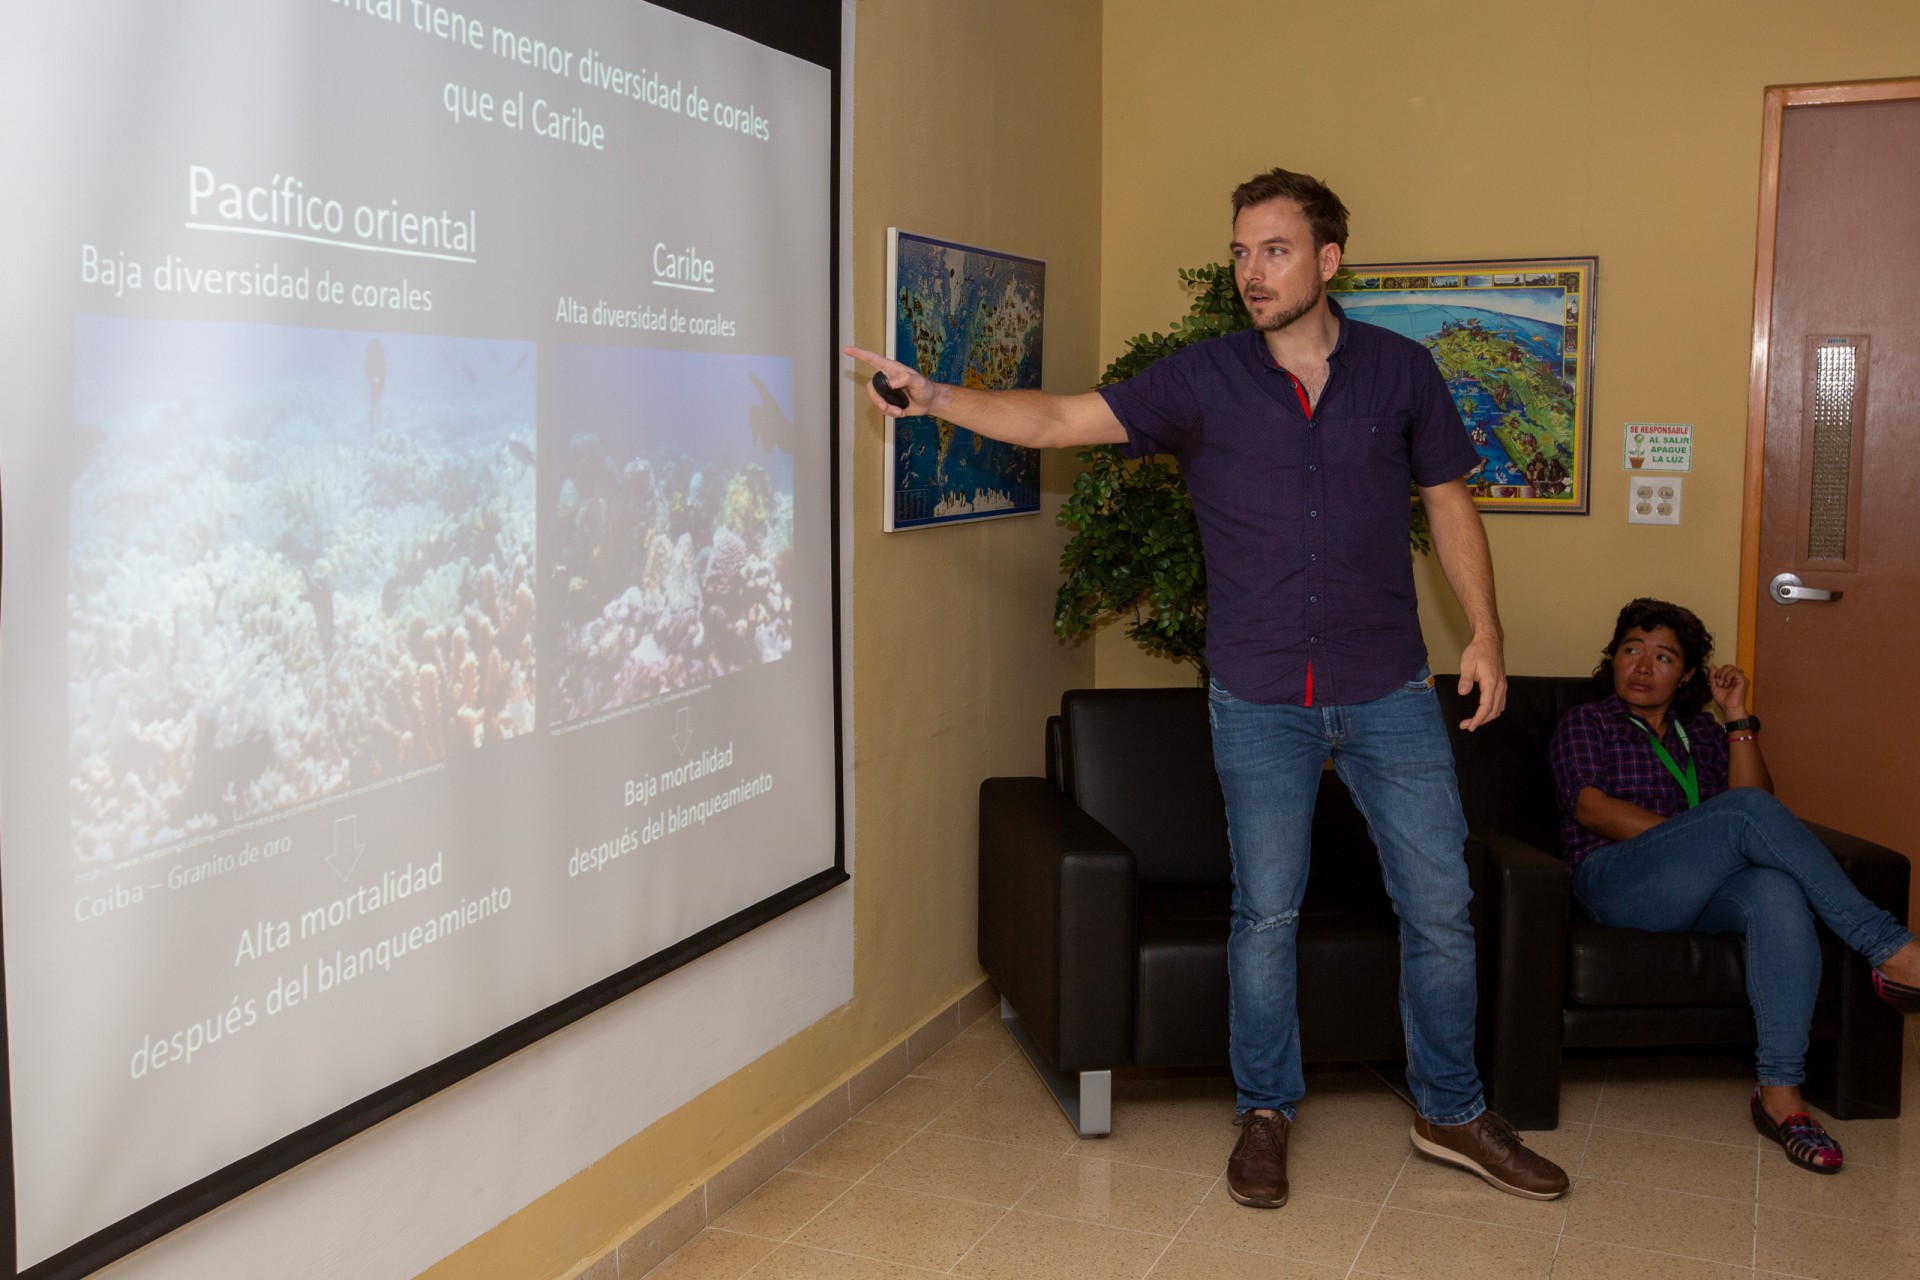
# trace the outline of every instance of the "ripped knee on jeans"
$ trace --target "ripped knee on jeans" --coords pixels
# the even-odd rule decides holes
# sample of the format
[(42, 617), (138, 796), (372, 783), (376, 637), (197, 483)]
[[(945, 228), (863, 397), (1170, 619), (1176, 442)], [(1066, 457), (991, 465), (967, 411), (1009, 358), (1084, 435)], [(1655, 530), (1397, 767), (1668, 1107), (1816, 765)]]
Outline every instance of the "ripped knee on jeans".
[(1253, 920), (1249, 927), (1251, 932), (1263, 932), (1297, 923), (1300, 913), (1296, 910), (1292, 910), (1277, 915)]

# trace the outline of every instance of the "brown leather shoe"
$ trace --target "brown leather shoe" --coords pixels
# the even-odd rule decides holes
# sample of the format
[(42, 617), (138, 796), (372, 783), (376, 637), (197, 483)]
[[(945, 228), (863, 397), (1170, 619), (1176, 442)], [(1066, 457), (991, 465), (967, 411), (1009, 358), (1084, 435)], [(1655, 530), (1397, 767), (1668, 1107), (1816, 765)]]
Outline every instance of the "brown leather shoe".
[(1227, 1187), (1232, 1198), (1243, 1205), (1259, 1208), (1278, 1208), (1286, 1204), (1289, 1193), (1286, 1165), (1286, 1148), (1290, 1122), (1284, 1114), (1269, 1116), (1249, 1111), (1240, 1122), (1242, 1131), (1227, 1164)]
[(1493, 1112), (1485, 1111), (1476, 1120), (1460, 1126), (1440, 1126), (1418, 1117), (1411, 1131), (1412, 1144), (1426, 1155), (1469, 1169), (1500, 1190), (1538, 1200), (1551, 1200), (1564, 1194), (1570, 1184), (1566, 1173), (1554, 1163), (1527, 1149), (1512, 1126)]

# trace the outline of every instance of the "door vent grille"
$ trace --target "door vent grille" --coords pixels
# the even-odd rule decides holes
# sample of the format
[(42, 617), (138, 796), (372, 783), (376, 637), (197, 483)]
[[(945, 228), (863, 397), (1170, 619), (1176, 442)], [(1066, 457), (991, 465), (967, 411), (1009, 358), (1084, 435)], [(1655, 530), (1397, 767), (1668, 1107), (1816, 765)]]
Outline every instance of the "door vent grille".
[(1810, 455), (1806, 559), (1812, 561), (1845, 561), (1848, 557), (1848, 535), (1854, 495), (1852, 491), (1861, 366), (1865, 340), (1848, 336), (1815, 339), (1810, 422)]

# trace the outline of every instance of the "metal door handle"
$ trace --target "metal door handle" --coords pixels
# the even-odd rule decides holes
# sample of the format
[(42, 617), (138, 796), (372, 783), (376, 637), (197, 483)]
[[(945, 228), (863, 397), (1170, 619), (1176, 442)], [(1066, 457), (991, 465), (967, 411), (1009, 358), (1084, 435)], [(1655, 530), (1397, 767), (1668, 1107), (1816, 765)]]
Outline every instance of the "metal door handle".
[(1784, 572), (1774, 576), (1769, 585), (1769, 595), (1778, 603), (1785, 605), (1803, 601), (1812, 602), (1830, 602), (1840, 597), (1840, 592), (1804, 586), (1796, 574)]

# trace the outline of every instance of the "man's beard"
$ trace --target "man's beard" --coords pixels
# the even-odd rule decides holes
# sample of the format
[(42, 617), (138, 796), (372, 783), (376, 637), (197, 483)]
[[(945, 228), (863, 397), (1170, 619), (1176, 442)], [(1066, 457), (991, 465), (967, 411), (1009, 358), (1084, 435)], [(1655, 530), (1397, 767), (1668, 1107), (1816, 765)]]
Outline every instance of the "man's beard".
[(1290, 308), (1279, 311), (1264, 319), (1256, 319), (1254, 328), (1262, 332), (1274, 332), (1283, 329), (1313, 309), (1325, 294), (1325, 282), (1319, 282), (1312, 296)]

